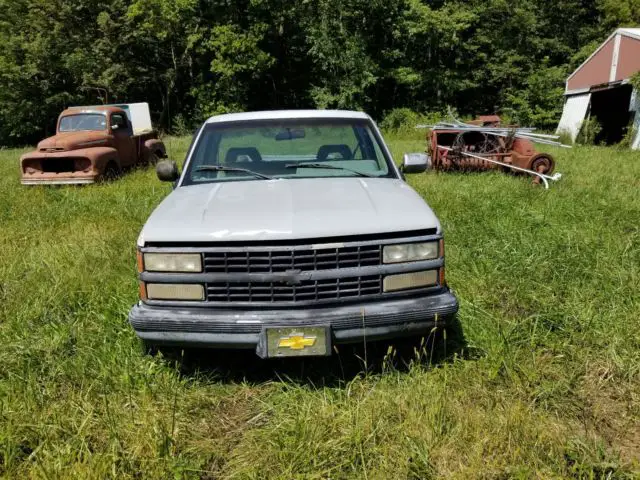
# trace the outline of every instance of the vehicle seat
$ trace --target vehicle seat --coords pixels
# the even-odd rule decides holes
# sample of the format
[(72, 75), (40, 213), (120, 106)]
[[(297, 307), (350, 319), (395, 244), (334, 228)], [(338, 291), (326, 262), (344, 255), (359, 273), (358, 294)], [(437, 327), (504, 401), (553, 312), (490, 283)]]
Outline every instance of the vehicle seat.
[[(352, 160), (352, 154), (351, 150), (347, 145), (343, 144), (339, 144), (337, 145), (324, 145), (319, 148), (317, 155), (317, 161), (321, 162), (331, 160)], [(337, 154), (341, 157), (337, 158), (334, 154)]]
[(228, 150), (225, 157), (225, 165), (241, 167), (263, 162), (261, 155), (255, 147), (235, 147)]

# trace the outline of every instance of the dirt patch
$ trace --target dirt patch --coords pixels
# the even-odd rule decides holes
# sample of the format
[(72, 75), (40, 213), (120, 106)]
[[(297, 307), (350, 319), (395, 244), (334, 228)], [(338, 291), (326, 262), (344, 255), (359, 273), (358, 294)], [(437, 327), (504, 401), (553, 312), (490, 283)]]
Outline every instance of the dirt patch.
[(587, 369), (577, 393), (583, 401), (582, 421), (585, 432), (588, 436), (596, 435), (604, 440), (611, 449), (618, 454), (623, 463), (640, 463), (640, 378), (633, 381), (619, 376), (614, 365), (602, 362), (587, 365)]

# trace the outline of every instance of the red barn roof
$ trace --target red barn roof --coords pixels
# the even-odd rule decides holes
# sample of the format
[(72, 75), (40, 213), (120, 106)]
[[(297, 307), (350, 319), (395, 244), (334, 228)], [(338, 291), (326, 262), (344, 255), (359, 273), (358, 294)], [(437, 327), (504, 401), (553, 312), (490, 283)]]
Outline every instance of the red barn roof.
[(566, 84), (566, 94), (570, 95), (589, 90), (595, 86), (613, 84), (627, 80), (634, 74), (640, 71), (640, 28), (620, 28), (615, 31), (581, 66), (568, 77)]

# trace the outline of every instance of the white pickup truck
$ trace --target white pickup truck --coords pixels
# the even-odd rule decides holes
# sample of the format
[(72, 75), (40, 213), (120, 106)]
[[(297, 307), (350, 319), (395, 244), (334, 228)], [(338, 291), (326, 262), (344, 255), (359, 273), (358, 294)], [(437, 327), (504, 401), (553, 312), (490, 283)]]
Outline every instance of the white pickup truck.
[(421, 154), (405, 155), (402, 167), (398, 169), (373, 120), (365, 113), (345, 111), (275, 111), (220, 115), (208, 119), (194, 137), (181, 174), (175, 162), (161, 161), (156, 168), (160, 180), (175, 182), (173, 191), (149, 217), (138, 239), (140, 301), (130, 310), (129, 322), (147, 347), (162, 345), (253, 349), (259, 357), (314, 356), (331, 355), (333, 345), (426, 334), (436, 325), (443, 325), (458, 310), (458, 303), (445, 281), (443, 232), (440, 223), (426, 202), (404, 181), (404, 173), (424, 172), (429, 158)]

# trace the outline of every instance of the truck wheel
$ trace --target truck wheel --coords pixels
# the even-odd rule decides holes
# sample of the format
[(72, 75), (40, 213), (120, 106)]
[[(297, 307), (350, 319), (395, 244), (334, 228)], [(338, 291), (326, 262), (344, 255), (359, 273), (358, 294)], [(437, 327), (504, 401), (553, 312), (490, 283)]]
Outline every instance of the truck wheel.
[(149, 156), (147, 162), (148, 165), (154, 166), (158, 163), (159, 159), (159, 157), (157, 153), (156, 152), (152, 152)]
[(102, 182), (109, 182), (117, 179), (120, 174), (120, 170), (118, 166), (114, 162), (110, 162), (106, 167), (104, 172), (102, 176)]

